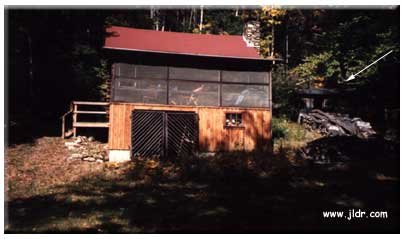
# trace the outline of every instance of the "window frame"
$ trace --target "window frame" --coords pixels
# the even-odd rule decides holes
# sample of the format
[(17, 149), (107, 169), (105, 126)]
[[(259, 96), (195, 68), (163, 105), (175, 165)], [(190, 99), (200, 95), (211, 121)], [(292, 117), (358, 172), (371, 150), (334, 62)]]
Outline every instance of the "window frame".
[[(235, 82), (223, 81), (223, 72), (230, 72), (230, 70), (226, 70), (214, 69), (219, 72), (219, 81), (205, 81), (201, 80), (179, 79), (174, 79), (170, 78), (170, 72), (171, 68), (179, 68), (181, 67), (163, 66), (158, 67), (165, 67), (167, 73), (165, 77), (159, 78), (153, 78), (137, 77), (135, 73), (135, 77), (121, 76), (119, 73), (118, 75), (120, 64), (132, 65), (137, 72), (136, 66), (150, 66), (155, 67), (152, 65), (132, 64), (121, 62), (117, 62), (113, 64), (113, 79), (111, 101), (114, 102), (116, 97), (116, 89), (119, 89), (118, 82), (118, 78), (125, 78), (139, 80), (162, 80), (166, 82), (166, 105), (174, 105), (169, 102), (170, 87), (169, 86), (171, 81), (187, 82), (192, 83), (197, 83), (218, 84), (218, 103), (215, 105), (197, 105), (193, 107), (219, 107), (242, 108), (256, 108), (265, 109), (270, 107), (270, 93), (271, 89), (270, 85), (271, 80), (269, 71), (252, 71), (257, 72), (266, 73), (268, 78), (268, 83), (261, 83), (239, 82)], [(268, 93), (266, 102), (266, 106), (224, 106), (223, 101), (223, 85), (238, 85), (263, 86), (268, 87)], [(185, 67), (184, 68), (200, 70), (212, 70), (210, 69), (204, 69)], [(175, 105), (178, 106), (192, 106), (190, 105)], [(234, 71), (237, 72), (250, 72), (248, 71)], [(162, 103), (150, 103), (153, 104), (157, 104), (162, 105)], [(141, 102), (129, 102), (132, 103), (143, 103)]]
[[(224, 128), (245, 128), (245, 126), (243, 118), (244, 112), (236, 112), (228, 111), (224, 113)], [(227, 125), (228, 115), (230, 115), (231, 117), (230, 119), (232, 120), (233, 117), (232, 116), (235, 116), (236, 120), (238, 120), (238, 114), (240, 117), (239, 116), (241, 123), (238, 125)]]

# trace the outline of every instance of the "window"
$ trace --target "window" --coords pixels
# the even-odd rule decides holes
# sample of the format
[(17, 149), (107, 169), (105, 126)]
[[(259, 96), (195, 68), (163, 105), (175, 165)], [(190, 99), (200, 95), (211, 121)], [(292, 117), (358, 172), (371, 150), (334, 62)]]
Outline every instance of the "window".
[(119, 101), (128, 102), (147, 103), (166, 104), (166, 93), (167, 89), (166, 84), (166, 80), (158, 80), (126, 78), (120, 77), (116, 79), (116, 88), (114, 94), (114, 100)]
[(264, 85), (252, 85), (230, 84), (223, 84), (222, 89), (222, 106), (248, 107), (268, 107), (269, 103), (268, 101), (269, 95), (269, 90), (268, 86)]
[(243, 126), (242, 117), (242, 113), (226, 113), (226, 117), (225, 124), (226, 127), (239, 127)]
[(218, 70), (198, 69), (194, 68), (172, 67), (169, 67), (169, 79), (182, 80), (202, 81), (219, 82), (220, 80), (220, 71)]
[(263, 84), (268, 84), (269, 82), (269, 74), (266, 72), (259, 72), (239, 71), (223, 71), (222, 74), (222, 81), (224, 82), (237, 83), (244, 83)]
[(112, 100), (124, 102), (177, 105), (200, 106), (250, 107), (256, 107), (260, 108), (269, 107), (269, 72), (262, 71), (232, 71), (208, 69), (165, 66), (141, 65), (122, 63), (115, 63)]
[(131, 78), (135, 78), (156, 79), (166, 79), (167, 77), (168, 72), (167, 71), (167, 67), (163, 66), (155, 66), (139, 65), (135, 65), (123, 63), (117, 63), (115, 66), (115, 75), (117, 76)]
[(131, 78), (135, 78), (135, 65), (127, 64), (123, 63), (119, 63), (115, 65), (115, 75), (118, 76)]
[(204, 106), (219, 106), (219, 84), (215, 83), (199, 82), (193, 82), (181, 81), (169, 80), (169, 105), (181, 105)]
[(167, 71), (167, 67), (163, 66), (151, 66), (141, 65), (137, 65), (136, 68), (136, 78), (155, 79), (166, 79), (167, 77), (168, 72)]

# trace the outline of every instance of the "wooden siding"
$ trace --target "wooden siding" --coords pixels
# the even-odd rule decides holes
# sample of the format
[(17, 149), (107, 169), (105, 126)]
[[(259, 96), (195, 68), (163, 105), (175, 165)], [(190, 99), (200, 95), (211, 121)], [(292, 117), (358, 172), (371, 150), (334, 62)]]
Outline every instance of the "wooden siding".
[[(253, 109), (222, 107), (201, 107), (181, 106), (159, 105), (134, 104), (130, 103), (111, 103), (110, 108), (109, 146), (109, 149), (122, 150), (129, 150), (131, 143), (131, 113), (133, 109), (148, 110), (181, 111), (192, 111), (198, 113), (199, 117), (199, 151), (226, 151), (243, 150), (250, 151), (255, 149), (270, 150), (271, 130), (270, 125), (272, 116), (268, 109), (257, 108)], [(243, 127), (237, 127), (233, 128), (224, 126), (226, 112), (243, 113)]]

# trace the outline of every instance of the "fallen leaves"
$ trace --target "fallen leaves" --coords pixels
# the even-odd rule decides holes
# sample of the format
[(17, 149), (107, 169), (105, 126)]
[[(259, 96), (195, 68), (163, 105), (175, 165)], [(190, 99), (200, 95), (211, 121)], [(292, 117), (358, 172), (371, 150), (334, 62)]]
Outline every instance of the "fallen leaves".
[(154, 169), (158, 167), (159, 166), (159, 162), (154, 160), (147, 160), (145, 164), (145, 167), (149, 169)]
[(66, 142), (58, 137), (44, 137), (38, 139), (32, 144), (22, 144), (7, 148), (5, 158), (6, 182), (6, 188), (8, 200), (15, 198), (25, 198), (44, 193), (57, 192), (56, 188), (61, 185), (72, 183), (85, 176), (103, 172), (103, 164), (90, 164), (86, 162), (78, 161), (67, 161), (66, 158), (70, 155), (64, 144)]

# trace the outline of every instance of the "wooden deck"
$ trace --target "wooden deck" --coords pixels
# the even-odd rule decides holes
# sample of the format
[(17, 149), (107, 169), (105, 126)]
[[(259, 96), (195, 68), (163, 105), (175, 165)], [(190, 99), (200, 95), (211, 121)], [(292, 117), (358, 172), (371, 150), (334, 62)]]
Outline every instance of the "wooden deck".
[[(72, 135), (76, 138), (77, 128), (82, 128), (86, 127), (93, 128), (109, 128), (109, 122), (82, 122), (78, 121), (78, 115), (82, 114), (82, 115), (86, 114), (97, 115), (104, 115), (108, 116), (109, 113), (108, 110), (79, 110), (79, 107), (84, 105), (89, 106), (103, 106), (108, 107), (110, 103), (108, 102), (99, 102), (79, 101), (73, 101), (71, 104), (70, 110), (61, 117), (62, 121), (62, 138), (68, 137)], [(72, 113), (72, 130), (66, 130), (66, 117)]]

